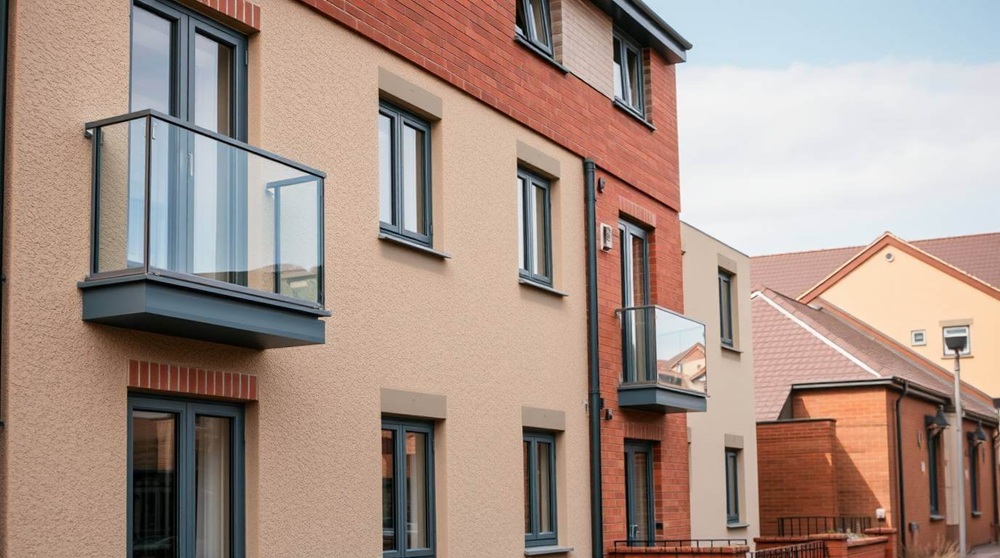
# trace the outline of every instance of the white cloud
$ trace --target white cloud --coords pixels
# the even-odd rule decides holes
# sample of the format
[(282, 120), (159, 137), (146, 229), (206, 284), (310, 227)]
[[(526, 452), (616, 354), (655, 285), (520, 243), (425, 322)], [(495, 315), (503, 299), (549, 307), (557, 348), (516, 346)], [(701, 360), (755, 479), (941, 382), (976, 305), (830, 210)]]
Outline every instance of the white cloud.
[(885, 229), (911, 239), (1000, 230), (1000, 64), (971, 65), (887, 60), (834, 66), (795, 65), (780, 70), (681, 66), (678, 76), (683, 219), (751, 254), (869, 243)]

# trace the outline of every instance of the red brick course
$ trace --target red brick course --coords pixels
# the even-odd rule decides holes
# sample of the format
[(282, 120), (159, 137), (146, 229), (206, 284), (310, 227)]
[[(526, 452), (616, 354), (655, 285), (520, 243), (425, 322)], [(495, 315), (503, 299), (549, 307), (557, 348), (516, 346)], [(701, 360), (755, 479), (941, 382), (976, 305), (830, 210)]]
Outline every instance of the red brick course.
[(246, 401), (254, 401), (258, 400), (257, 376), (249, 374), (234, 373), (134, 360), (130, 360), (128, 367), (127, 386), (132, 389), (165, 393), (170, 393)]
[(676, 111), (675, 68), (656, 52), (645, 49), (648, 77), (647, 111), (656, 131), (613, 105), (611, 100), (571, 73), (566, 74), (515, 42), (515, 3), (487, 1), (453, 2), (421, 0), (299, 0), (349, 29), (395, 53), (580, 156), (593, 158), (598, 166), (675, 211), (680, 209)]
[(260, 31), (261, 13), (260, 6), (246, 0), (179, 0), (183, 3), (187, 3), (198, 10), (223, 20), (227, 23), (251, 32)]

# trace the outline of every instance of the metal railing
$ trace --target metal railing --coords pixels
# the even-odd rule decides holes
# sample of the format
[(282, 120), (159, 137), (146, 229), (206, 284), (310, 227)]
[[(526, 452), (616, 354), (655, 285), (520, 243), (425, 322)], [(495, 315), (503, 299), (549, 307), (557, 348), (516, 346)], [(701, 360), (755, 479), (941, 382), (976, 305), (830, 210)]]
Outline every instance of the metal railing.
[(705, 326), (699, 322), (657, 306), (642, 306), (617, 309), (616, 314), (622, 326), (624, 366), (622, 381), (623, 385), (652, 384), (704, 394), (708, 391), (708, 373), (705, 346)]
[(815, 534), (836, 533), (862, 533), (866, 530), (871, 528), (873, 523), (872, 518), (868, 517), (834, 516), (804, 516), (800, 517), (786, 517), (778, 519), (778, 536), (807, 536)]
[(93, 139), (93, 174), (91, 279), (154, 274), (279, 299), (311, 307), (324, 306), (323, 194), (325, 173), (239, 141), (149, 109), (86, 124), (85, 131)]
[(655, 539), (651, 541), (643, 540), (618, 540), (614, 541), (614, 549), (639, 547), (648, 548), (655, 548), (667, 552), (681, 553), (688, 549), (694, 548), (698, 549), (740, 546), (747, 546), (747, 539)]
[(747, 553), (747, 558), (828, 558), (828, 553), (826, 545), (824, 541), (813, 541), (806, 543), (756, 551)]

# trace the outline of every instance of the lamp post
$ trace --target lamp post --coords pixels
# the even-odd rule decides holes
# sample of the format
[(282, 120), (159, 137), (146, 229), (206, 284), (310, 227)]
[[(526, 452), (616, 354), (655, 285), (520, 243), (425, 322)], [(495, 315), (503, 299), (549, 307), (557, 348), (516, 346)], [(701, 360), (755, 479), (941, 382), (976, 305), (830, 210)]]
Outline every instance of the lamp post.
[(958, 543), (959, 551), (959, 558), (966, 558), (967, 554), (966, 541), (965, 479), (962, 447), (963, 443), (962, 429), (963, 417), (961, 395), (960, 353), (965, 350), (968, 342), (967, 334), (950, 333), (946, 329), (944, 341), (948, 350), (953, 351), (955, 356), (954, 369), (954, 393), (953, 397), (956, 417), (955, 424), (955, 450), (958, 478), (956, 499), (958, 514), (959, 539)]

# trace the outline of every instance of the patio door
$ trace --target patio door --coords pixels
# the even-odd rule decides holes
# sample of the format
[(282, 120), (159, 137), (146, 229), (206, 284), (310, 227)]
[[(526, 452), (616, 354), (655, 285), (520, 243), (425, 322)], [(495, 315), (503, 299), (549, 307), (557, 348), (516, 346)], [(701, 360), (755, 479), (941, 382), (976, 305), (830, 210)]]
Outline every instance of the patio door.
[[(238, 284), (246, 283), (246, 202), (244, 153), (182, 127), (154, 120), (150, 155), (150, 182), (149, 265), (160, 269)], [(246, 40), (244, 36), (208, 20), (170, 1), (135, 0), (132, 11), (131, 111), (152, 109), (224, 136), (246, 141)], [(145, 145), (144, 130), (141, 126), (132, 133), (129, 204), (129, 262), (143, 262)]]
[[(619, 227), (621, 254), (622, 308), (644, 307), (650, 305), (649, 251), (646, 231), (626, 221), (620, 221)], [(652, 308), (627, 311), (623, 313), (623, 381), (627, 383), (655, 380), (655, 365), (652, 360), (654, 357), (648, 349), (655, 314)]]
[(655, 526), (653, 479), (653, 460), (652, 445), (647, 442), (626, 442), (625, 451), (626, 516), (628, 546), (647, 546), (654, 544)]

